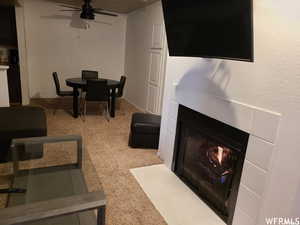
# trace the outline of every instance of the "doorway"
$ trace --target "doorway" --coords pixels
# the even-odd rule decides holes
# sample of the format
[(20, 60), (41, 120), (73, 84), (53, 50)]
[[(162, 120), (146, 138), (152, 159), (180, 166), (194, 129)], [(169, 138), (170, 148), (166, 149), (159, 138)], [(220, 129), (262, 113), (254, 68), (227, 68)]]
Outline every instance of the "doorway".
[(5, 65), (9, 66), (7, 73), (8, 86), (9, 92), (9, 99), (10, 105), (19, 105), (22, 103), (21, 86), (20, 73), (19, 58), (18, 43), (16, 22), (15, 7), (13, 6), (0, 6), (0, 26), (2, 30), (0, 34), (0, 65)]

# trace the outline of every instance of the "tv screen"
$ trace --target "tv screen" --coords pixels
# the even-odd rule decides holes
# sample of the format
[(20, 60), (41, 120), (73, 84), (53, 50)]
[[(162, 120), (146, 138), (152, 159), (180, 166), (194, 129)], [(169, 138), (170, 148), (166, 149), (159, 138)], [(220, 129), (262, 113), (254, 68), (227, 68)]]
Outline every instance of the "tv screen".
[(198, 57), (217, 58), (248, 61), (253, 62), (253, 30), (252, 7), (252, 0), (162, 0), (165, 22), (169, 51), (170, 56), (181, 56)]

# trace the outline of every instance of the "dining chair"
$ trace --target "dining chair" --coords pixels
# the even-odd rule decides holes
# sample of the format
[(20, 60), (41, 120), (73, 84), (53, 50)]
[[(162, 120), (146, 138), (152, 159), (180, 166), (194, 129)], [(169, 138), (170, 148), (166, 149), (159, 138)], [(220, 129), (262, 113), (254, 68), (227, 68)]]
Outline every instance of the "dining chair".
[(120, 84), (118, 88), (117, 89), (116, 97), (121, 98), (123, 95), (123, 93), (126, 81), (126, 76), (121, 76), (120, 80)]
[(57, 109), (57, 108), (61, 108), (63, 101), (63, 97), (72, 96), (73, 96), (73, 91), (62, 91), (60, 87), (60, 84), (57, 72), (54, 72), (52, 73), (55, 85), (56, 91), (56, 95), (60, 97), (59, 100), (58, 107), (56, 107), (53, 113), (55, 114)]
[(82, 70), (82, 79), (85, 80), (94, 79), (98, 79), (98, 71)]
[[(84, 70), (82, 70), (82, 79), (85, 80), (98, 79), (98, 71)], [(83, 92), (86, 92), (86, 86), (84, 89), (83, 87), (80, 91), (80, 100), (82, 100), (83, 96)]]
[(110, 92), (107, 84), (107, 80), (87, 80), (87, 87), (86, 94), (84, 99), (84, 103), (83, 110), (84, 120), (85, 120), (87, 108), (87, 102), (104, 102), (106, 103), (106, 107), (105, 108), (107, 120), (109, 121), (110, 100)]
[[(121, 76), (120, 81), (120, 83), (117, 89), (116, 96), (116, 98), (121, 98), (123, 95), (125, 85), (126, 81), (126, 76)], [(118, 101), (118, 107), (120, 110), (121, 106), (121, 101)]]

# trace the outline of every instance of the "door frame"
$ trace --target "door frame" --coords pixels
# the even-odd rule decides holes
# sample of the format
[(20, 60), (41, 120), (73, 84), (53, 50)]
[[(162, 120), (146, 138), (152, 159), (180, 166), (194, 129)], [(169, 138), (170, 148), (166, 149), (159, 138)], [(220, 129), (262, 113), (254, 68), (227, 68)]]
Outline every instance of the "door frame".
[(19, 5), (15, 7), (16, 23), (17, 31), (18, 47), (19, 57), (20, 71), (21, 89), (22, 101), (22, 105), (27, 105), (30, 103), (29, 86), (29, 77), (28, 68), (27, 53), (26, 32), (26, 24), (25, 17), (24, 0), (18, 0)]

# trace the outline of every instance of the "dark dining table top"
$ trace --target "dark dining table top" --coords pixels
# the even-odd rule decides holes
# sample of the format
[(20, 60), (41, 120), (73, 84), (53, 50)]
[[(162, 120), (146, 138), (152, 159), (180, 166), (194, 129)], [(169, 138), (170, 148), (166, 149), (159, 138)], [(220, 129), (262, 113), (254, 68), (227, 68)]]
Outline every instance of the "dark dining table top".
[[(67, 86), (78, 88), (81, 88), (86, 86), (87, 85), (87, 81), (81, 78), (68, 78), (70, 79), (66, 79), (66, 82)], [(99, 80), (107, 80), (107, 85), (112, 88), (116, 88), (120, 85), (120, 81), (109, 79), (103, 79), (99, 78)]]

